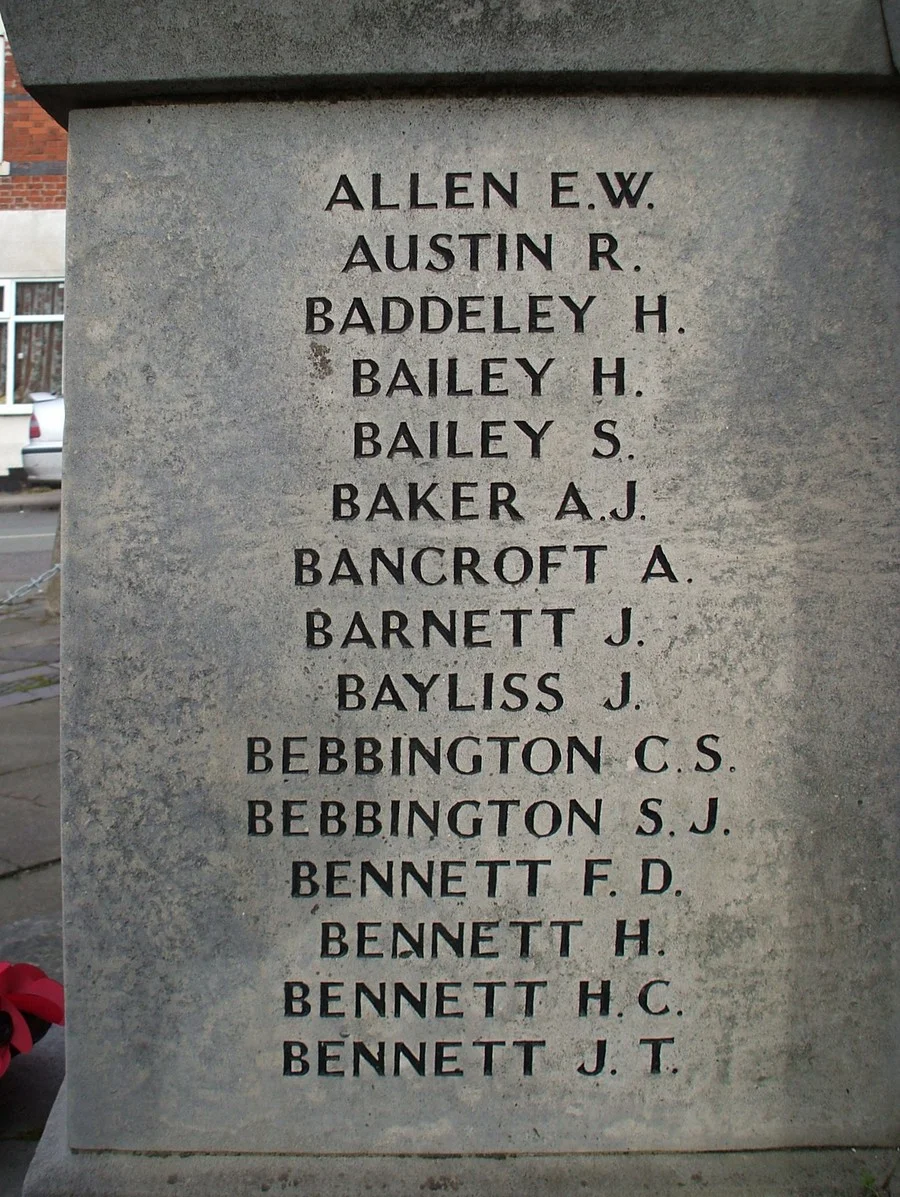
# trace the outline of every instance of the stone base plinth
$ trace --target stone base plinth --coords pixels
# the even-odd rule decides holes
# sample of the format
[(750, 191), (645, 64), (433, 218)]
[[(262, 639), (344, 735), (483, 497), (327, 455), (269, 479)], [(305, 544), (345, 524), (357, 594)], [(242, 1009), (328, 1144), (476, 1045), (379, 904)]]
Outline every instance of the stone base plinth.
[(445, 1193), (465, 1197), (682, 1197), (714, 1193), (718, 1197), (841, 1197), (851, 1193), (873, 1191), (889, 1177), (898, 1157), (896, 1150), (874, 1148), (704, 1153), (661, 1153), (488, 1156), (311, 1156), (69, 1151), (65, 1135), (66, 1093), (64, 1084), (26, 1179), (23, 1197), (158, 1197), (162, 1193), (180, 1197), (219, 1197), (223, 1194), (288, 1193), (301, 1197), (354, 1197), (358, 1194), (406, 1197)]

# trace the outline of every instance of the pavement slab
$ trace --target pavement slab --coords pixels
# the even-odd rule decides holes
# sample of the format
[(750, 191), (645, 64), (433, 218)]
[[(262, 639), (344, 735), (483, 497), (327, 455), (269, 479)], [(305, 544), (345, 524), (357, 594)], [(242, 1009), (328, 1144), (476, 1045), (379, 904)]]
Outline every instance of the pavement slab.
[(59, 699), (57, 697), (0, 708), (0, 778), (17, 771), (57, 761), (59, 756)]
[(0, 794), (0, 855), (11, 861), (16, 870), (26, 869), (60, 860), (60, 839), (59, 813), (37, 805), (25, 798), (7, 796)]
[(49, 661), (43, 664), (27, 663), (19, 663), (20, 667), (4, 672), (0, 666), (0, 708), (45, 698), (57, 697), (59, 693), (59, 663)]
[(0, 796), (25, 800), (38, 806), (49, 808), (58, 817), (60, 794), (59, 762), (55, 759), (46, 763), (27, 767), (7, 773), (0, 773)]
[[(11, 612), (0, 612), (0, 683), (7, 681), (7, 698), (15, 685), (27, 688), (21, 692), (26, 701), (0, 707), (0, 958), (10, 958), (2, 954), (3, 936), (10, 926), (28, 918), (60, 915), (61, 905), (59, 822), (59, 697), (47, 697), (58, 674), (59, 648), (59, 620), (48, 619), (43, 598), (39, 596)], [(44, 967), (41, 960), (18, 951), (13, 953)], [(3, 688), (0, 684), (0, 703), (3, 699)]]
[(54, 979), (62, 980), (63, 968), (61, 916), (29, 917), (0, 927), (0, 959), (31, 963), (41, 968)]
[(15, 706), (28, 702), (33, 702), (47, 698), (58, 698), (60, 693), (60, 687), (46, 677), (38, 677), (19, 683), (16, 689), (5, 693), (0, 692), (0, 707)]
[(0, 659), (14, 654), (14, 660), (21, 661), (20, 651), (47, 653), (39, 659), (58, 659), (59, 633), (59, 620), (47, 618), (43, 596), (38, 596), (9, 608), (0, 607)]
[[(56, 916), (55, 943), (60, 943), (58, 922), (61, 906), (59, 823), (59, 703), (58, 696), (59, 622), (47, 619), (42, 599), (38, 598), (0, 616), (0, 958), (22, 959), (47, 967), (26, 941), (4, 953), (3, 938), (9, 927), (36, 916)], [(54, 958), (48, 971), (61, 976), (61, 959)], [(10, 1180), (0, 1172), (0, 1187)], [(8, 1155), (7, 1143), (0, 1154)]]
[(11, 646), (0, 643), (0, 672), (46, 663), (59, 663), (59, 642), (57, 637), (52, 641)]
[(27, 917), (59, 915), (61, 910), (61, 870), (58, 861), (49, 864), (13, 873), (0, 879), (0, 930), (8, 923), (13, 923)]

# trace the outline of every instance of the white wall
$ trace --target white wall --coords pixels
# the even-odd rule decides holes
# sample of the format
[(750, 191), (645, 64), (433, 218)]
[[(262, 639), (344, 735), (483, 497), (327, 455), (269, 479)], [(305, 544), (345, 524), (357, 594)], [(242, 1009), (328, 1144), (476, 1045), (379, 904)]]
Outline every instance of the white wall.
[[(64, 278), (65, 250), (65, 210), (45, 210), (41, 211), (0, 211), (0, 279)], [(21, 448), (28, 442), (28, 428), (31, 405), (0, 405), (0, 475), (22, 465)]]
[(60, 278), (64, 276), (65, 229), (65, 210), (60, 210), (38, 211), (0, 211), (0, 278)]

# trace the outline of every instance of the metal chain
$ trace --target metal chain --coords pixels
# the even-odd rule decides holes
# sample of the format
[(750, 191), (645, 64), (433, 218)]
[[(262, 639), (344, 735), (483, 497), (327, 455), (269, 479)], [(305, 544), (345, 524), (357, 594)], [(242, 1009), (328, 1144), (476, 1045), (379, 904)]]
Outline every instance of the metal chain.
[(60, 564), (57, 563), (44, 573), (24, 584), (8, 594), (5, 598), (0, 599), (0, 607), (13, 604), (44, 584), (60, 571)]

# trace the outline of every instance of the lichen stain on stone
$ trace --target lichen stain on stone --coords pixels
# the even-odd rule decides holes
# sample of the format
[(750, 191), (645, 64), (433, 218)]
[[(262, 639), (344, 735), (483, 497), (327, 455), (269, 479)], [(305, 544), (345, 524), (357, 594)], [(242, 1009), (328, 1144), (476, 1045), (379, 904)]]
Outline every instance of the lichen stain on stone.
[(459, 7), (449, 15), (449, 21), (454, 27), (466, 22), (479, 21), (484, 15), (484, 3), (476, 2)]
[(572, 15), (572, 0), (519, 0), (519, 9), (522, 17), (527, 20), (540, 20), (560, 14), (565, 15)]
[(333, 373), (333, 367), (330, 358), (330, 349), (326, 345), (314, 343), (310, 345), (310, 358), (312, 371), (317, 378), (322, 379), (326, 378)]
[[(571, 15), (573, 5), (572, 0), (518, 0), (516, 7), (519, 15), (523, 20), (530, 21), (542, 20), (559, 14)], [(457, 27), (461, 24), (479, 21), (486, 16), (492, 15), (487, 9), (498, 9), (496, 2), (486, 5), (483, 0), (472, 0), (472, 2), (457, 4), (447, 15), (450, 24)]]

